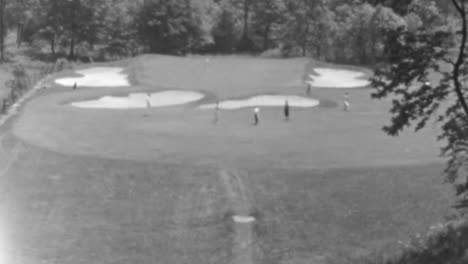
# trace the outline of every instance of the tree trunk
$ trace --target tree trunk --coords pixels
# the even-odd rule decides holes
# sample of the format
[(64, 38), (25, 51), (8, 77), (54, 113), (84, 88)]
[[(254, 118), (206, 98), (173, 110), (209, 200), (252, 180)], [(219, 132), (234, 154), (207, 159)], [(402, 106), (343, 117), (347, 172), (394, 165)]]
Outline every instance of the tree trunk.
[(50, 46), (52, 55), (54, 58), (56, 54), (55, 47), (55, 35), (53, 35), (50, 40)]
[(78, 9), (79, 5), (79, 0), (72, 0), (72, 8), (75, 10), (72, 10), (71, 14), (71, 18), (70, 39), (69, 54), (68, 56), (69, 60), (75, 60), (75, 46), (76, 38), (77, 18), (74, 11)]
[(249, 1), (251, 0), (244, 0), (244, 10), (243, 27), (243, 34), (244, 36), (248, 36), (248, 25), (249, 9)]
[(460, 74), (460, 69), (464, 62), (466, 56), (465, 52), (467, 37), (468, 39), (467, 33), (468, 35), (467, 28), (468, 30), (467, 19), (467, 11), (463, 0), (460, 3), (456, 0), (452, 0), (453, 3), (460, 15), (462, 19), (462, 29), (461, 33), (462, 35), (462, 39), (457, 60), (454, 64), (453, 76), (453, 80), (455, 85), (455, 91), (457, 95), (459, 101), (464, 111), (466, 116), (468, 117), (468, 105), (463, 93), (462, 89), (462, 85), (459, 80)]
[(323, 60), (322, 55), (323, 51), (322, 46), (323, 42), (326, 38), (323, 30), (323, 26), (319, 24), (317, 25), (316, 23), (315, 30), (315, 38), (315, 49), (316, 55), (319, 60)]
[(70, 45), (69, 54), (68, 56), (70, 60), (74, 60), (75, 58), (75, 39), (73, 35), (72, 34)]
[(5, 31), (5, 0), (0, 0), (0, 43), (0, 60), (3, 62), (5, 59), (5, 47), (4, 43)]
[(307, 19), (306, 18), (304, 19), (306, 24), (304, 35), (302, 41), (302, 55), (303, 57), (307, 56), (307, 51), (308, 37), (307, 39), (309, 32), (309, 27)]
[(22, 39), (23, 41), (24, 24), (22, 23), (18, 23), (17, 28), (17, 41), (16, 39), (17, 48), (20, 48), (21, 47)]
[(268, 24), (265, 28), (263, 36), (263, 50), (268, 50), (269, 46), (269, 36), (270, 32), (271, 24)]

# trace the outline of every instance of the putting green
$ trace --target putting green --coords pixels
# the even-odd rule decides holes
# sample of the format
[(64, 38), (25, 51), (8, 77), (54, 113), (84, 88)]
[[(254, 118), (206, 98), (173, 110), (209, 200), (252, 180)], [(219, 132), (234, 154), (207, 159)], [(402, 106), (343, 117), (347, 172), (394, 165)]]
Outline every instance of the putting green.
[[(213, 111), (202, 111), (180, 105), (167, 108), (155, 108), (150, 111), (145, 110), (120, 111), (101, 109), (82, 109), (72, 106), (68, 103), (109, 96), (110, 91), (117, 96), (126, 95), (136, 88), (113, 87), (100, 89), (70, 91), (52, 90), (44, 93), (29, 103), (14, 126), (14, 133), (26, 142), (59, 152), (119, 159), (142, 160), (156, 160), (170, 163), (177, 159), (189, 163), (223, 166), (285, 167), (312, 168), (358, 166), (373, 166), (420, 163), (440, 161), (438, 157), (439, 145), (434, 139), (437, 131), (429, 129), (418, 134), (404, 133), (398, 138), (387, 137), (380, 129), (388, 120), (388, 103), (370, 100), (369, 90), (353, 90), (350, 95), (352, 112), (345, 112), (340, 108), (291, 108), (290, 122), (285, 122), (281, 108), (265, 108), (260, 113), (260, 126), (253, 126), (253, 118), (251, 109), (241, 109), (237, 111), (220, 111), (216, 125)], [(255, 97), (262, 94), (286, 92), (312, 106), (318, 103), (313, 99), (300, 97), (305, 87), (291, 87), (285, 84), (302, 76), (307, 60), (266, 60), (262, 59), (221, 57), (212, 59), (207, 70), (199, 67), (205, 63), (203, 58), (180, 58), (165, 56), (143, 56), (130, 66), (127, 72), (136, 72), (135, 77), (145, 89), (157, 94), (168, 90), (167, 86), (210, 94), (219, 101), (225, 98)], [(342, 101), (343, 94), (336, 89), (313, 90), (312, 98)], [(275, 104), (284, 104), (284, 98), (275, 98)], [(285, 66), (292, 68), (295, 72), (285, 71)], [(226, 73), (233, 82), (226, 82)], [(216, 101), (212, 98), (200, 104)], [(144, 106), (141, 99), (138, 106)]]

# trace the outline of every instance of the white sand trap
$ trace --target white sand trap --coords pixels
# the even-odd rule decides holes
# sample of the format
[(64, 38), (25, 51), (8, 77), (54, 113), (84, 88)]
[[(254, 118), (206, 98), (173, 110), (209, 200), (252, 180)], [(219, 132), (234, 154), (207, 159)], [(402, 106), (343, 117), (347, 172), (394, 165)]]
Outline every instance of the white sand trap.
[(254, 222), (256, 219), (254, 217), (250, 216), (244, 216), (238, 215), (234, 215), (233, 217), (233, 221), (237, 223), (240, 223), (245, 224)]
[(96, 67), (83, 70), (77, 71), (75, 72), (79, 74), (84, 76), (80, 77), (76, 77), (64, 78), (55, 80), (55, 84), (56, 83), (63, 86), (72, 87), (76, 82), (78, 87), (82, 86), (87, 87), (125, 87), (130, 86), (128, 79), (128, 75), (121, 72), (125, 69), (116, 67)]
[[(292, 95), (262, 95), (240, 100), (229, 100), (223, 101), (219, 103), (219, 108), (228, 110), (244, 108), (249, 107), (265, 106), (269, 107), (280, 106), (284, 106), (287, 100), (290, 107), (299, 107), (303, 108), (314, 107), (319, 105), (319, 101), (315, 99)], [(200, 106), (201, 109), (213, 109), (217, 106), (214, 104), (208, 104)]]
[(86, 108), (117, 109), (147, 108), (148, 98), (152, 108), (153, 107), (160, 107), (180, 105), (200, 100), (205, 96), (201, 93), (189, 91), (180, 91), (173, 90), (169, 91), (165, 91), (153, 93), (148, 97), (148, 93), (133, 93), (126, 97), (105, 96), (96, 100), (92, 100), (72, 103), (71, 106), (82, 108)]
[(319, 76), (309, 75), (309, 83), (314, 87), (339, 88), (355, 88), (364, 87), (370, 84), (369, 80), (363, 79), (365, 73), (357, 71), (344, 70), (340, 69), (322, 68), (317, 68), (313, 69), (320, 75)]

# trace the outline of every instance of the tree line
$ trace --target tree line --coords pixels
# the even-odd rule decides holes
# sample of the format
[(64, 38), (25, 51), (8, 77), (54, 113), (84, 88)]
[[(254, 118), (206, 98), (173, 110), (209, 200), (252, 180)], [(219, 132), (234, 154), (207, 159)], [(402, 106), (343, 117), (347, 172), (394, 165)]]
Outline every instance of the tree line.
[(366, 64), (374, 63), (381, 59), (384, 39), (382, 31), (399, 27), (404, 27), (414, 30), (423, 27), (429, 28), (450, 27), (452, 11), (446, 1), (413, 0), (409, 1), (383, 0), (242, 0), (28, 0), (0, 0), (0, 11), (3, 15), (0, 25), (1, 36), (5, 36), (7, 30), (17, 30), (17, 44), (28, 42), (42, 48), (54, 56), (65, 55), (72, 59), (81, 56), (95, 57), (97, 51), (107, 56), (130, 56), (142, 52), (174, 54), (199, 53), (228, 53), (245, 52), (258, 54), (264, 52), (279, 56), (311, 56), (324, 60), (343, 63)]

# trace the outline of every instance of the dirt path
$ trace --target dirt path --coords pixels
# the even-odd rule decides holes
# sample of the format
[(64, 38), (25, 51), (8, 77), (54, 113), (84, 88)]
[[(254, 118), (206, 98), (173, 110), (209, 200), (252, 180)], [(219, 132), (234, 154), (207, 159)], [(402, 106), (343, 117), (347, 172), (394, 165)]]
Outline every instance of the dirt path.
[[(224, 187), (233, 211), (236, 216), (249, 216), (250, 210), (250, 204), (245, 194), (245, 189), (241, 179), (238, 173), (231, 171), (222, 170), (219, 173), (222, 183)], [(233, 263), (238, 264), (253, 264), (253, 247), (252, 223), (235, 223), (234, 227), (235, 233), (235, 238), (233, 252), (234, 259)]]

